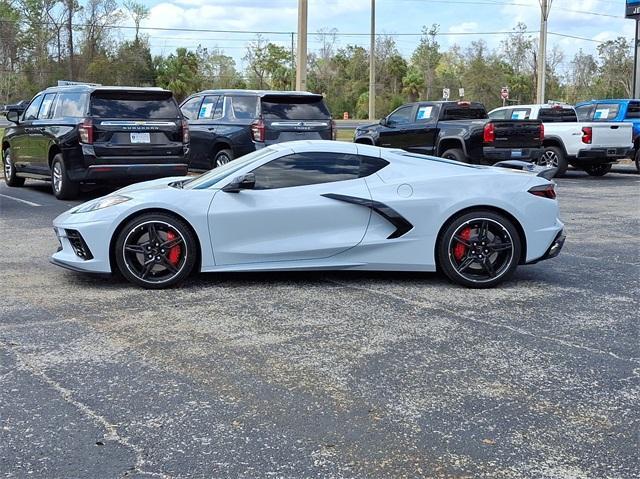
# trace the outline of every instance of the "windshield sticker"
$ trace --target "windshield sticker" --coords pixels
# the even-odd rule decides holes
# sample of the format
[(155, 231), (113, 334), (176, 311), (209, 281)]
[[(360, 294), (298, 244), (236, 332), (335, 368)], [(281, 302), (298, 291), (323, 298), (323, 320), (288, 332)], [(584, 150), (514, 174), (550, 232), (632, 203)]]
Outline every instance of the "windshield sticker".
[(432, 106), (421, 106), (418, 111), (417, 115), (417, 119), (420, 120), (427, 119), (431, 117), (431, 115), (433, 108)]

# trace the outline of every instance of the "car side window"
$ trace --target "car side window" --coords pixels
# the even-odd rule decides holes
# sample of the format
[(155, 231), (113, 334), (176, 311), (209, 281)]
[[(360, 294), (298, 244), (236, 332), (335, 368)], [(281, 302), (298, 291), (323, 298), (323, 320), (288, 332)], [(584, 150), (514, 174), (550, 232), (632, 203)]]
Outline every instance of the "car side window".
[(54, 107), (54, 110), (52, 118), (78, 118), (85, 115), (85, 107), (87, 95), (84, 93), (60, 93)]
[(261, 190), (283, 188), (318, 184), (356, 179), (360, 177), (360, 159), (357, 155), (349, 154), (312, 152), (287, 155), (265, 164), (253, 171), (256, 180), (254, 189)]
[(214, 111), (219, 99), (218, 95), (213, 96), (206, 96), (203, 101), (199, 109), (198, 119), (213, 119)]
[(44, 95), (37, 95), (32, 101), (25, 111), (22, 120), (25, 121), (33, 120), (37, 118), (38, 112), (43, 101)]
[(360, 156), (360, 162), (361, 160), (360, 169), (360, 176), (361, 178), (369, 176), (375, 173), (385, 167), (389, 164), (389, 162), (380, 158), (364, 156)]
[(433, 115), (433, 111), (434, 109), (432, 105), (420, 105), (418, 108), (416, 115), (415, 121), (429, 121), (432, 119)]
[(45, 95), (38, 113), (38, 119), (46, 119), (51, 118), (53, 111), (53, 106), (55, 102), (56, 94), (54, 93), (50, 93)]
[(593, 105), (584, 105), (575, 108), (577, 116), (579, 121), (583, 122), (587, 121), (591, 121), (593, 115), (594, 109), (595, 109)]
[(488, 115), (490, 119), (493, 119), (504, 120), (511, 116), (510, 115), (511, 110), (509, 109), (502, 109), (500, 110), (494, 111), (490, 113)]
[(625, 118), (628, 119), (640, 119), (640, 102), (633, 102), (629, 103)]
[(507, 119), (516, 120), (526, 120), (530, 119), (531, 109), (527, 108), (515, 108), (508, 111), (511, 112), (507, 118)]
[(619, 112), (620, 106), (619, 104), (598, 104), (595, 109), (593, 117), (593, 121), (609, 121), (614, 120), (617, 116)]
[(194, 120), (198, 118), (198, 116), (200, 109), (200, 104), (202, 101), (202, 97), (194, 97), (189, 100), (183, 104), (180, 108), (182, 113), (186, 118), (190, 120)]
[(413, 106), (405, 106), (407, 107), (402, 107), (390, 114), (388, 118), (388, 122), (394, 124), (404, 124), (412, 122), (412, 116)]

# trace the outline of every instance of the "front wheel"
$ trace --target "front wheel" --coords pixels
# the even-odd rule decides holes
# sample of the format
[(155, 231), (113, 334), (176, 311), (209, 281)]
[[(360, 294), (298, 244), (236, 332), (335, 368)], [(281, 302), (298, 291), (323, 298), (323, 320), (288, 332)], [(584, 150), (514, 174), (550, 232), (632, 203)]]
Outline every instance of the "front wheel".
[(51, 178), (52, 190), (55, 197), (60, 200), (74, 200), (78, 195), (80, 187), (78, 183), (74, 182), (69, 178), (62, 154), (56, 154), (53, 159), (51, 166)]
[(521, 240), (517, 230), (513, 223), (502, 215), (489, 211), (478, 210), (461, 216), (452, 221), (446, 228), (442, 235), (437, 247), (438, 266), (451, 281), (467, 287), (476, 288), (489, 288), (497, 285), (509, 277), (515, 270), (518, 264), (521, 253)]
[(228, 163), (234, 159), (233, 151), (229, 149), (223, 149), (216, 154), (214, 160), (214, 167), (219, 167), (224, 165)]
[(12, 161), (10, 149), (7, 148), (3, 154), (3, 166), (5, 182), (9, 187), (18, 187), (23, 186), (25, 182), (24, 178), (17, 177), (16, 169)]
[(187, 278), (195, 267), (197, 255), (196, 239), (190, 228), (181, 220), (171, 215), (162, 213), (148, 213), (133, 219), (124, 226), (116, 239), (114, 255), (119, 270), (126, 279), (135, 284), (148, 289), (163, 289), (178, 284)]
[(607, 174), (612, 169), (612, 164), (608, 163), (604, 163), (606, 164), (602, 164), (585, 167), (584, 170), (591, 176), (599, 177)]

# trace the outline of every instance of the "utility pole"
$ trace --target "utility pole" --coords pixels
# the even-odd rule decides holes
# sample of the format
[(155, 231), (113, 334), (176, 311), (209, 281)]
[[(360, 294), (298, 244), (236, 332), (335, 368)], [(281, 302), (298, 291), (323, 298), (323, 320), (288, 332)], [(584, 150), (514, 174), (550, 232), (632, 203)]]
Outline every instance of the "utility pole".
[(73, 66), (74, 58), (73, 33), (73, 24), (72, 24), (75, 0), (67, 0), (67, 7), (68, 11), (67, 22), (68, 48), (68, 53), (69, 57), (68, 62), (68, 72), (69, 80), (71, 81), (75, 80), (74, 75), (74, 64)]
[(307, 28), (308, 6), (308, 0), (298, 0), (298, 26), (297, 49), (296, 89), (299, 91), (306, 91), (307, 49)]
[[(295, 53), (294, 40), (295, 32), (291, 32), (291, 49), (290, 51), (291, 69), (292, 74), (295, 71)], [(295, 90), (295, 85), (296, 79), (292, 75), (290, 85), (291, 90)]]
[(545, 103), (546, 71), (546, 55), (547, 33), (547, 27), (549, 15), (553, 0), (538, 0), (541, 8), (541, 14), (540, 37), (538, 53), (537, 70), (537, 103), (541, 104)]
[(375, 29), (375, 0), (371, 0), (371, 27), (370, 50), (369, 75), (369, 97), (368, 114), (369, 120), (375, 120), (375, 87), (376, 83), (375, 74), (375, 48), (376, 44)]

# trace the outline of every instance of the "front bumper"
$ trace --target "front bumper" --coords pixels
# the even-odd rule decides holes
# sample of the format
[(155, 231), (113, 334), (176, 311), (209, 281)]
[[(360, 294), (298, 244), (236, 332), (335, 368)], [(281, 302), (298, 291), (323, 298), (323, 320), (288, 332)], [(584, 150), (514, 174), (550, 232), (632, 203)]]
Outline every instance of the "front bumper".
[(513, 160), (522, 160), (536, 162), (540, 159), (544, 151), (544, 148), (507, 148), (483, 147), (483, 153), (484, 159), (494, 162), (496, 161)]
[(109, 239), (111, 235), (111, 221), (98, 221), (83, 223), (73, 223), (71, 214), (65, 213), (60, 217), (68, 217), (67, 221), (55, 221), (54, 230), (59, 242), (59, 247), (50, 259), (51, 263), (76, 271), (95, 273), (111, 273), (111, 267), (109, 257)]

